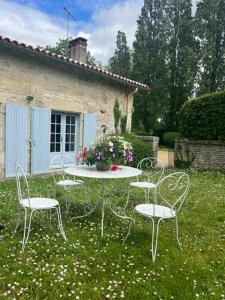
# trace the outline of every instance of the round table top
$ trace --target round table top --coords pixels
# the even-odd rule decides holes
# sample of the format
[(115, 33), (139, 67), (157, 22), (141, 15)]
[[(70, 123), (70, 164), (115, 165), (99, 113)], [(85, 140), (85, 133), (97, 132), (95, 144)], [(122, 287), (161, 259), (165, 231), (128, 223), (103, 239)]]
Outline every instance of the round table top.
[(124, 166), (119, 166), (119, 168), (115, 171), (98, 171), (95, 166), (90, 167), (85, 165), (79, 165), (81, 166), (70, 167), (65, 169), (65, 173), (76, 176), (91, 178), (106, 179), (112, 179), (125, 178), (134, 177), (139, 175), (143, 172), (140, 170), (135, 168)]

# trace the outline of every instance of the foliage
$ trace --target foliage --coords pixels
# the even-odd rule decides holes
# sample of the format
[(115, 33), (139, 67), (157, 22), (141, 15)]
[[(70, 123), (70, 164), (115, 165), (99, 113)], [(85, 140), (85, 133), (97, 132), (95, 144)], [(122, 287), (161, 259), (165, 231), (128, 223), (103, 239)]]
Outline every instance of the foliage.
[(168, 147), (170, 148), (174, 148), (175, 144), (175, 140), (179, 138), (180, 137), (180, 133), (178, 132), (167, 132), (163, 134), (163, 144)]
[(170, 130), (167, 128), (161, 127), (159, 128), (154, 129), (153, 136), (155, 136), (159, 137), (159, 143), (160, 145), (164, 145), (163, 139), (163, 135)]
[[(97, 300), (104, 299), (148, 300), (165, 299), (222, 299), (224, 294), (225, 244), (224, 236), (225, 228), (225, 188), (225, 174), (213, 172), (200, 172), (188, 171), (192, 185), (183, 210), (179, 217), (179, 232), (183, 250), (179, 249), (176, 244), (175, 231), (175, 223), (167, 221), (159, 227), (159, 236), (158, 253), (156, 263), (152, 265), (150, 252), (151, 242), (151, 229), (150, 222), (145, 221), (134, 213), (135, 222), (130, 235), (125, 244), (122, 243), (128, 229), (129, 222), (121, 219), (112, 214), (106, 205), (105, 210), (104, 237), (101, 237), (99, 225), (100, 219), (98, 205), (94, 212), (86, 218), (71, 220), (69, 219), (83, 213), (84, 203), (82, 190), (75, 188), (69, 195), (64, 191), (57, 193), (57, 198), (60, 202), (64, 228), (68, 241), (63, 240), (57, 229), (57, 221), (55, 212), (51, 213), (51, 224), (49, 224), (46, 214), (38, 212), (34, 213), (29, 242), (23, 254), (21, 250), (21, 241), (24, 233), (21, 229), (12, 238), (12, 232), (15, 226), (17, 213), (16, 190), (15, 180), (0, 181), (0, 197), (1, 201), (0, 220), (7, 228), (0, 233), (1, 244), (0, 267), (0, 292), (1, 298), (6, 300), (15, 299), (52, 299), (56, 300), (63, 299)], [(30, 178), (30, 189), (31, 195), (42, 195), (48, 197), (53, 197), (55, 193), (52, 176)], [(112, 180), (112, 187), (109, 181), (106, 182), (106, 189), (109, 195), (117, 186), (122, 192), (115, 200), (125, 204), (127, 180)], [(98, 181), (86, 180), (85, 184), (87, 189), (88, 198), (91, 203), (100, 198)], [(134, 204), (139, 203), (144, 199), (139, 192), (132, 191), (133, 198), (126, 212), (130, 215)], [(65, 215), (67, 196), (70, 203), (69, 214)]]
[(169, 98), (168, 89), (169, 89), (168, 82), (167, 44), (165, 31), (165, 0), (159, 0), (153, 1), (149, 0), (145, 0), (139, 17), (137, 22), (138, 24), (136, 34), (136, 38), (133, 45), (134, 49), (133, 54), (133, 71), (132, 75), (134, 80), (142, 82), (150, 86), (151, 90), (149, 94), (141, 91), (134, 95), (134, 108), (135, 108), (133, 116), (134, 128), (138, 128), (140, 120), (142, 123), (146, 132), (150, 132), (154, 128), (158, 118), (162, 119), (164, 122), (168, 109)]
[(120, 125), (121, 134), (125, 133), (126, 132), (127, 120), (127, 115), (123, 115), (125, 116), (121, 116)]
[[(68, 43), (72, 38), (73, 37), (69, 37), (69, 39), (59, 39), (55, 46), (51, 46), (49, 45), (45, 47), (45, 50), (47, 50), (55, 53), (59, 55), (66, 56), (68, 56)], [(104, 67), (102, 63), (96, 60), (94, 56), (93, 56), (89, 50), (88, 50), (86, 54), (86, 63), (92, 65), (96, 66), (101, 68)]]
[(115, 73), (124, 77), (128, 77), (130, 76), (131, 66), (131, 56), (129, 48), (127, 44), (126, 36), (124, 32), (118, 31), (116, 43), (117, 47), (113, 56), (110, 58), (108, 66), (109, 71)]
[(86, 152), (84, 156), (83, 154), (83, 162), (87, 164), (88, 165), (92, 165), (100, 161), (110, 165), (113, 164), (128, 164), (133, 161), (133, 149), (131, 143), (127, 142), (124, 138), (120, 136), (116, 136), (108, 135), (101, 139), (99, 139), (92, 144), (88, 150), (89, 151), (85, 150)]
[(167, 121), (167, 125), (171, 130), (178, 130), (178, 113), (182, 105), (193, 93), (194, 86), (197, 69), (197, 44), (194, 37), (193, 32), (192, 2), (191, 0), (171, 0), (173, 1), (168, 1), (166, 14), (168, 19), (167, 27), (166, 29), (168, 37), (168, 49), (169, 71), (169, 96), (170, 100), (168, 117)]
[(132, 144), (133, 150), (133, 161), (130, 165), (136, 167), (140, 160), (141, 160), (146, 157), (150, 157), (154, 154), (153, 153), (151, 146), (150, 147), (149, 143), (146, 143), (136, 136), (132, 134), (128, 133), (123, 134), (123, 136), (126, 140)]
[(220, 91), (225, 88), (225, 61), (224, 57), (225, 49), (225, 34), (224, 36), (225, 28), (225, 1), (223, 0), (214, 1), (208, 0), (202, 0), (198, 2), (195, 20), (195, 30), (196, 38), (200, 40), (199, 63), (199, 69), (198, 92), (199, 95), (206, 93)]
[(215, 93), (203, 95), (197, 98), (187, 101), (183, 106), (180, 113), (180, 131), (183, 136), (189, 138), (197, 139), (220, 140), (225, 140), (225, 123), (224, 119), (225, 113), (225, 91), (220, 93)]
[(118, 99), (116, 99), (114, 105), (113, 110), (114, 120), (114, 124), (115, 132), (118, 133), (118, 128), (121, 116), (121, 112), (119, 103)]
[(67, 38), (69, 39), (59, 39), (58, 42), (56, 42), (55, 46), (47, 45), (45, 48), (45, 50), (47, 50), (51, 52), (55, 53), (59, 55), (66, 56), (68, 56), (68, 42), (73, 38), (71, 37)]

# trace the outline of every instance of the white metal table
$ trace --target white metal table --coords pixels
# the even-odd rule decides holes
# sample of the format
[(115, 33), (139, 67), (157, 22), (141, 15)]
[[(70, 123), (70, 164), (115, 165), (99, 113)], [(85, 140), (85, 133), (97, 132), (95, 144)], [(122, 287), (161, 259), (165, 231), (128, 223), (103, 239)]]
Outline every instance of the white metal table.
[[(100, 202), (101, 208), (101, 236), (103, 236), (104, 224), (104, 210), (106, 202), (105, 197), (105, 180), (108, 179), (121, 179), (139, 176), (142, 172), (141, 170), (135, 168), (124, 166), (120, 166), (118, 167), (120, 168), (115, 171), (98, 171), (95, 167), (95, 166), (90, 167), (85, 165), (80, 165), (82, 166), (70, 167), (66, 169), (65, 168), (65, 173), (75, 176), (82, 177), (91, 178), (100, 180), (101, 196)], [(79, 217), (83, 217), (87, 216), (92, 213), (95, 209), (97, 205), (97, 202), (96, 204), (91, 211)], [(119, 216), (120, 215), (116, 214), (111, 208), (111, 210), (115, 215)]]

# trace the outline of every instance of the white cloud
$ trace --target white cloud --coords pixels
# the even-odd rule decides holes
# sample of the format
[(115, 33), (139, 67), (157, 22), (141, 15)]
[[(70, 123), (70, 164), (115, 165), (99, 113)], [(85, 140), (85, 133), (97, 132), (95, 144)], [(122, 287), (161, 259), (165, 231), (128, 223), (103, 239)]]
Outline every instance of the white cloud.
[(117, 3), (112, 6), (108, 9), (101, 9), (93, 13), (91, 24), (84, 24), (82, 32), (84, 36), (89, 35), (89, 39), (88, 44), (91, 52), (97, 59), (106, 63), (108, 58), (112, 56), (116, 47), (116, 36), (118, 31), (124, 31), (127, 37), (128, 45), (132, 46), (133, 41), (137, 26), (137, 19), (143, 5), (143, 0), (128, 0), (121, 3)]
[[(85, 1), (77, 0), (93, 9), (92, 19), (88, 22), (78, 22), (75, 24), (70, 21), (69, 34), (71, 35), (75, 33), (88, 39), (88, 48), (96, 58), (106, 64), (108, 59), (112, 56), (116, 47), (116, 37), (118, 30), (126, 32), (128, 44), (131, 48), (134, 40), (134, 36), (137, 28), (137, 20), (144, 2), (144, 0), (114, 0), (114, 4), (112, 0), (87, 0)], [(66, 28), (65, 19), (55, 18), (41, 11), (31, 4), (19, 4), (12, 1), (0, 0), (0, 35), (6, 36), (13, 39), (30, 44), (44, 46), (49, 44), (54, 45), (58, 39), (66, 37)], [(197, 0), (193, 0), (194, 6)]]
[(0, 0), (0, 35), (6, 36), (11, 39), (15, 39), (19, 41), (34, 45), (35, 46), (39, 45), (44, 46), (49, 44), (53, 44), (60, 38), (66, 36), (66, 25), (62, 26), (63, 20), (57, 19), (57, 20), (49, 16), (45, 13), (31, 6), (3, 0)]

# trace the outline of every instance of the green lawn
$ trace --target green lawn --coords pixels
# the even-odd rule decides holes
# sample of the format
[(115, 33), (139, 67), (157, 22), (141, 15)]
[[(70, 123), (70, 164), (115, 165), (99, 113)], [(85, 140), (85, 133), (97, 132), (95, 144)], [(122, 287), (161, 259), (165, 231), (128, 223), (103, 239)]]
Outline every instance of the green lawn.
[[(12, 237), (12, 232), (16, 221), (17, 203), (15, 181), (0, 182), (0, 222), (6, 224), (6, 229), (0, 232), (0, 299), (126, 299), (225, 299), (225, 175), (220, 173), (197, 172), (189, 171), (192, 184), (188, 198), (179, 219), (180, 229), (180, 239), (183, 245), (183, 252), (178, 249), (175, 236), (175, 225), (173, 221), (167, 221), (162, 224), (159, 239), (158, 254), (155, 265), (152, 264), (150, 253), (151, 240), (150, 223), (145, 219), (138, 217), (131, 235), (123, 246), (122, 241), (128, 229), (128, 222), (114, 216), (106, 208), (105, 236), (100, 238), (100, 210), (98, 209), (89, 217), (75, 221), (70, 221), (70, 217), (78, 213), (82, 208), (80, 191), (76, 190), (76, 198), (72, 202), (69, 216), (65, 216), (65, 197), (62, 193), (58, 194), (61, 205), (64, 228), (68, 239), (65, 243), (57, 228), (55, 216), (53, 216), (51, 225), (49, 225), (46, 213), (37, 213), (34, 217), (30, 240), (24, 252), (21, 251), (22, 230)], [(53, 195), (52, 177), (43, 177), (30, 180), (30, 186), (32, 194)], [(90, 182), (88, 192), (90, 200), (96, 199), (98, 189), (97, 182)], [(115, 201), (121, 201), (120, 192), (118, 198), (114, 197)]]

